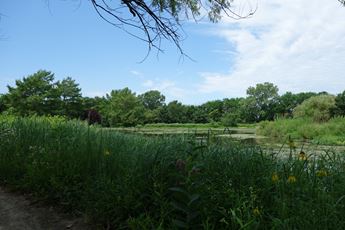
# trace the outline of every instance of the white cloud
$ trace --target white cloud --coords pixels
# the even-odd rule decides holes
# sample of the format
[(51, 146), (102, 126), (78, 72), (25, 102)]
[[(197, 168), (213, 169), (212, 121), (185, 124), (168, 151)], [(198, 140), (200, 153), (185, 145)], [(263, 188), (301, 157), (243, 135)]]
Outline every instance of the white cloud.
[(192, 94), (193, 93), (180, 87), (174, 82), (170, 80), (164, 80), (156, 79), (154, 80), (148, 80), (144, 81), (143, 85), (146, 89), (146, 91), (151, 90), (157, 90), (167, 97), (167, 101), (175, 100), (177, 99), (179, 100), (184, 99)]
[(333, 93), (337, 93), (345, 90), (345, 28), (344, 24), (345, 18), (345, 9), (335, 0), (330, 1), (316, 0), (312, 1), (302, 0), (291, 0), (287, 1), (275, 0), (264, 0), (258, 3), (258, 10), (252, 18), (234, 22), (230, 19), (226, 19), (212, 33), (225, 39), (233, 44), (236, 48), (235, 63), (227, 73), (201, 73), (203, 81), (198, 87), (200, 93), (222, 92), (226, 96), (244, 96), (247, 88), (261, 82), (271, 82), (279, 86), (281, 92), (290, 91), (296, 92), (305, 91), (327, 91)]
[(143, 74), (141, 72), (134, 70), (130, 70), (129, 72), (133, 75), (141, 78), (142, 76), (143, 78)]

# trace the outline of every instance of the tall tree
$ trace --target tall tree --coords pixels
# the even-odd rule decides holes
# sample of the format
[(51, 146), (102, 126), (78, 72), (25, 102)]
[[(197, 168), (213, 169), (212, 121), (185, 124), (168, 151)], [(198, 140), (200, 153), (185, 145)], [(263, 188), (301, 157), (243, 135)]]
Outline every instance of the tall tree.
[(173, 101), (171, 101), (166, 107), (165, 105), (161, 111), (161, 120), (167, 123), (186, 123), (188, 119), (187, 120), (186, 113), (186, 108), (182, 103), (175, 100)]
[(12, 108), (13, 112), (19, 115), (25, 115), (36, 114), (40, 115), (51, 114), (55, 114), (58, 109), (58, 100), (59, 100), (57, 92), (53, 82), (54, 78), (54, 74), (48, 71), (41, 70), (31, 75), (25, 77), (21, 80), (16, 80), (15, 87), (8, 86), (8, 94), (6, 94), (6, 99), (7, 107)]
[(112, 90), (111, 93), (106, 95), (107, 101), (108, 101), (107, 105), (105, 109), (105, 114), (111, 126), (134, 126), (143, 122), (144, 118), (144, 108), (134, 93), (128, 88), (117, 90)]
[(244, 102), (245, 110), (249, 115), (249, 119), (253, 121), (272, 120), (274, 117), (275, 111), (275, 107), (277, 102), (278, 96), (278, 87), (271, 83), (267, 82), (262, 84), (258, 84), (254, 87), (248, 87), (247, 92), (248, 97), (246, 99), (245, 104)]
[(82, 100), (81, 89), (77, 86), (79, 86), (71, 77), (67, 77), (61, 81), (56, 82), (58, 94), (60, 98), (60, 103), (59, 114), (73, 118), (77, 118), (81, 116), (83, 112), (82, 104)]
[(144, 93), (145, 94), (138, 95), (138, 97), (146, 109), (153, 110), (164, 105), (165, 101), (165, 96), (162, 94), (157, 90), (151, 90)]

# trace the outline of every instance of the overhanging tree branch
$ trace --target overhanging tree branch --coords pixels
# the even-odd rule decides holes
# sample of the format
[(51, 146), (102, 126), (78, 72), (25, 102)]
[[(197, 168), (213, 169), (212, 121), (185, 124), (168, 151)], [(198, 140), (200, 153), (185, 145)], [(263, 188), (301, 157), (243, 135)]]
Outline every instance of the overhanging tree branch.
[[(161, 41), (166, 40), (171, 42), (177, 47), (181, 54), (184, 54), (180, 42), (184, 39), (182, 35), (181, 18), (189, 19), (190, 17), (195, 20), (204, 12), (206, 12), (211, 22), (218, 22), (223, 15), (235, 19), (242, 19), (252, 15), (256, 10), (256, 8), (250, 8), (246, 14), (235, 12), (232, 5), (233, 0), (122, 0), (120, 2), (109, 0), (90, 0), (98, 15), (104, 20), (112, 25), (121, 29), (141, 40), (148, 43), (148, 48), (150, 52), (152, 48), (162, 51), (161, 47)], [(184, 17), (181, 16), (184, 12)]]

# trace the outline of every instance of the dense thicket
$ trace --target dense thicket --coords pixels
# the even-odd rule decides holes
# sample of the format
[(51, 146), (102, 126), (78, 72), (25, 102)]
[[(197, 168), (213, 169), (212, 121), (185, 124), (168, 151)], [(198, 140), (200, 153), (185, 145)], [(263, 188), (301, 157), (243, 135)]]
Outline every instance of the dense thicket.
[[(15, 86), (8, 86), (8, 93), (0, 96), (0, 112), (22, 116), (35, 115), (57, 115), (74, 118), (88, 119), (90, 123), (101, 123), (105, 126), (133, 126), (150, 123), (219, 123), (226, 126), (234, 126), (238, 123), (252, 123), (284, 117), (289, 118), (294, 116), (298, 117), (305, 116), (314, 116), (314, 120), (321, 121), (327, 120), (333, 116), (343, 116), (345, 112), (345, 91), (335, 97), (323, 92), (319, 93), (305, 92), (295, 94), (290, 92), (279, 96), (277, 86), (267, 82), (248, 88), (246, 98), (226, 98), (222, 100), (213, 100), (200, 105), (185, 105), (178, 101), (166, 102), (163, 94), (157, 90), (153, 90), (137, 95), (128, 88), (113, 90), (104, 97), (82, 97), (81, 90), (73, 78), (68, 77), (60, 81), (54, 81), (54, 74), (48, 71), (41, 70), (35, 73), (15, 82)], [(332, 98), (333, 104), (329, 107), (328, 101), (324, 98)], [(323, 109), (324, 104), (327, 108)]]

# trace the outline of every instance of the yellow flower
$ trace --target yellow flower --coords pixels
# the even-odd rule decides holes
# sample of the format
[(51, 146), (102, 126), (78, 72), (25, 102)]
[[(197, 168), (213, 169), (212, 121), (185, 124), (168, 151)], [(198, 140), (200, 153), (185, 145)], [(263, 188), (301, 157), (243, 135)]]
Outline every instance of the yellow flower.
[(277, 172), (273, 173), (271, 179), (273, 183), (275, 183), (279, 181), (279, 177), (277, 173), (275, 173)]
[(110, 151), (109, 150), (105, 150), (104, 155), (108, 156), (109, 154), (110, 156)]
[(308, 160), (308, 158), (305, 152), (303, 151), (301, 151), (298, 156), (298, 158), (300, 161), (304, 161)]
[(255, 207), (253, 210), (253, 214), (256, 216), (260, 216), (261, 213), (258, 207)]
[(320, 171), (319, 169), (316, 173), (317, 176), (320, 177), (324, 177), (328, 176), (328, 174), (326, 170), (322, 169)]
[(287, 180), (288, 183), (292, 183), (291, 184), (296, 182), (297, 180), (295, 176), (291, 175), (290, 175)]

